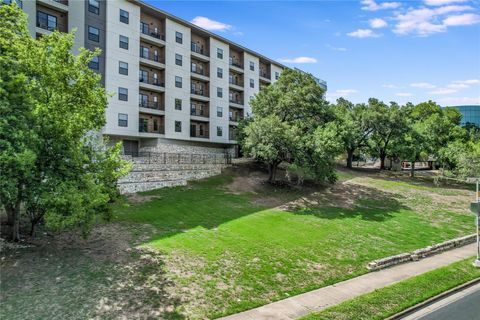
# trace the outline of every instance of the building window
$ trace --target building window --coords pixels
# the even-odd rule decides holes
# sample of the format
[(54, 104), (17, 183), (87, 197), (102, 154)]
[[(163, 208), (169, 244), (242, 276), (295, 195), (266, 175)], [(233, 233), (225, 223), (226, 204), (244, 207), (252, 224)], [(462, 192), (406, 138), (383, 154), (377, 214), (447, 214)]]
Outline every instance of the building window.
[(98, 0), (89, 0), (88, 3), (88, 11), (90, 12), (98, 15), (99, 13), (99, 4)]
[(128, 50), (129, 46), (129, 38), (125, 36), (121, 35), (119, 37), (119, 46), (120, 48)]
[(255, 65), (253, 61), (250, 61), (250, 70), (253, 71), (255, 70)]
[(217, 58), (219, 59), (223, 59), (223, 49), (219, 48), (217, 48)]
[(182, 77), (178, 76), (175, 76), (175, 87), (180, 88), (182, 88)]
[(99, 70), (99, 58), (100, 57), (97, 56), (93, 57), (91, 61), (90, 61), (88, 65), (90, 69), (97, 70)]
[(119, 87), (118, 90), (118, 96), (119, 100), (124, 101), (128, 101), (128, 89), (126, 88)]
[(218, 87), (217, 88), (217, 97), (222, 98), (223, 96), (223, 92), (222, 88)]
[(120, 61), (119, 64), (119, 73), (123, 75), (128, 75), (128, 63)]
[(184, 43), (183, 42), (183, 34), (177, 31), (176, 34), (176, 42), (180, 44)]
[(217, 107), (217, 117), (223, 117), (223, 108), (221, 107)]
[(119, 113), (118, 116), (118, 126), (123, 127), (128, 127), (128, 114)]
[(175, 132), (181, 132), (181, 121), (175, 121)]
[(175, 110), (182, 110), (182, 100), (177, 98), (175, 100)]
[(57, 17), (45, 13), (40, 11), (37, 11), (37, 26), (43, 29), (53, 31), (57, 29)]
[(217, 68), (217, 77), (219, 78), (223, 78), (223, 69), (221, 68)]
[(223, 128), (221, 126), (217, 126), (217, 136), (221, 137), (223, 134)]
[(179, 66), (182, 66), (182, 55), (178, 54), (175, 54), (175, 64)]
[(129, 24), (129, 12), (128, 12), (124, 10), (120, 9), (120, 22), (127, 24)]
[(254, 80), (255, 79), (250, 79), (250, 87), (253, 88), (255, 87)]
[(99, 42), (99, 29), (91, 26), (89, 26), (88, 29), (88, 39), (92, 41)]
[(275, 79), (278, 80), (279, 78), (279, 72), (275, 72)]

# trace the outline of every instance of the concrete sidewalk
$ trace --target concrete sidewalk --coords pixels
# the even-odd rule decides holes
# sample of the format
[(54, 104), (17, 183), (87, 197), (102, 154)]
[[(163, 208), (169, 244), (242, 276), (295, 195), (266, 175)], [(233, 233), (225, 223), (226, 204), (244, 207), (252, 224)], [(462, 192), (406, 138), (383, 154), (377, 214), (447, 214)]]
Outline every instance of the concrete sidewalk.
[(297, 319), (310, 313), (322, 310), (326, 308), (397, 282), (450, 264), (463, 259), (474, 256), (476, 252), (476, 243), (468, 245), (425, 258), (419, 261), (402, 264), (378, 271), (373, 272), (332, 285), (262, 306), (257, 308), (222, 318), (224, 320), (286, 320)]

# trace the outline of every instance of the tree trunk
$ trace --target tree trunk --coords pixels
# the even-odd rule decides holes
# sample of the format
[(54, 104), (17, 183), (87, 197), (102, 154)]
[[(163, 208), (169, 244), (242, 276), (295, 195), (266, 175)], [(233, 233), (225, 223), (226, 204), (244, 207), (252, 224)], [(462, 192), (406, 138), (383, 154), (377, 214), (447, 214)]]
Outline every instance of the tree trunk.
[(8, 221), (11, 227), (10, 235), (10, 239), (13, 241), (18, 241), (20, 240), (19, 233), (19, 227), (20, 205), (21, 205), (20, 201), (17, 201), (14, 206), (10, 205), (6, 205), (5, 208), (7, 212), (8, 220), (10, 221)]
[(413, 179), (414, 176), (415, 168), (415, 161), (411, 161), (411, 168), (410, 175)]
[(276, 173), (278, 165), (278, 163), (271, 163), (273, 164), (269, 164), (269, 176), (268, 181), (272, 183), (273, 182), (275, 181), (276, 177)]
[(353, 156), (354, 150), (352, 149), (347, 149), (347, 168), (353, 169), (352, 168)]
[(384, 170), (385, 168), (385, 161), (386, 155), (382, 153), (380, 155), (380, 170)]

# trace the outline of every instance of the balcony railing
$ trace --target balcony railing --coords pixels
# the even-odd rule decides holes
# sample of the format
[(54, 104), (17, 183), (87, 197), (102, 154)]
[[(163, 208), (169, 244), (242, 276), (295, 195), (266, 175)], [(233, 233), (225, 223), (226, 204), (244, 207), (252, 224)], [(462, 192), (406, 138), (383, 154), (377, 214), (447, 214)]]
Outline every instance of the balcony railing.
[(265, 78), (270, 79), (270, 74), (266, 71), (260, 70), (259, 73), (260, 77), (261, 77)]
[(243, 69), (243, 66), (241, 62), (240, 61), (240, 60), (232, 58), (231, 56), (229, 59), (229, 63), (232, 67), (233, 66)]
[(146, 133), (151, 133), (164, 134), (165, 132), (165, 130), (164, 125), (159, 125), (156, 127), (151, 123), (148, 122), (141, 119), (139, 121), (139, 132)]
[(164, 61), (163, 57), (160, 57), (160, 55), (150, 54), (146, 54), (141, 51), (140, 54), (140, 58), (146, 59), (152, 61), (162, 63), (164, 63)]
[(49, 23), (48, 19), (37, 19), (37, 21), (36, 26), (43, 29), (50, 31), (52, 31), (59, 30), (57, 31), (65, 30), (65, 26), (61, 24), (55, 23), (56, 24)]
[(235, 130), (230, 130), (229, 133), (229, 140), (237, 140), (237, 134)]
[(68, 5), (68, 0), (53, 0), (53, 1), (64, 5)]
[(141, 22), (140, 26), (140, 30), (142, 34), (148, 35), (161, 40), (165, 41), (165, 35), (160, 33), (157, 31), (151, 31), (150, 29), (150, 25), (146, 24)]
[(191, 107), (191, 115), (195, 116), (204, 117), (209, 117), (209, 110), (207, 106), (202, 106), (192, 104)]
[(158, 78), (150, 77), (146, 77), (140, 76), (139, 79), (140, 82), (143, 83), (149, 84), (162, 87), (165, 87), (165, 83)]
[(243, 100), (239, 99), (230, 98), (229, 101), (229, 102), (242, 105), (244, 104)]
[(192, 64), (191, 71), (191, 72), (197, 74), (205, 76), (208, 76), (206, 70), (203, 68), (201, 68), (197, 66), (195, 68)]
[(192, 94), (208, 97), (207, 91), (202, 88), (191, 88), (191, 94)]
[(243, 87), (243, 81), (237, 80), (230, 78), (229, 81), (229, 83), (235, 85)]
[(229, 116), (229, 120), (233, 122), (238, 122), (243, 119), (243, 116), (239, 114), (235, 115), (231, 115)]
[(164, 106), (157, 101), (158, 102), (152, 101), (143, 101), (139, 102), (139, 107), (151, 109), (160, 110), (165, 110)]
[(194, 52), (207, 56), (208, 56), (208, 51), (201, 47), (201, 46), (194, 42), (191, 42), (191, 51)]
[(197, 128), (199, 127), (192, 126), (190, 132), (190, 137), (203, 138), (209, 138), (209, 132), (208, 127), (207, 127), (203, 129)]

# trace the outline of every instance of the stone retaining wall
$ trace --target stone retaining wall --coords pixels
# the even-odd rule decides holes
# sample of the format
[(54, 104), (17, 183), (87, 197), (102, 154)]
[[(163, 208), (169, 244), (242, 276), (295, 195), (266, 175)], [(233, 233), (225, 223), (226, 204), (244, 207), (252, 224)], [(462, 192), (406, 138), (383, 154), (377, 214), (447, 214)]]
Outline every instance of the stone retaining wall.
[(409, 253), (404, 253), (397, 255), (384, 258), (370, 262), (367, 266), (367, 269), (372, 270), (378, 270), (386, 268), (390, 266), (400, 264), (406, 262), (412, 261), (416, 261), (422, 258), (448, 250), (466, 245), (472, 243), (476, 242), (476, 234), (472, 234), (474, 235), (470, 235), (450, 240), (437, 244), (420, 249), (414, 251)]

